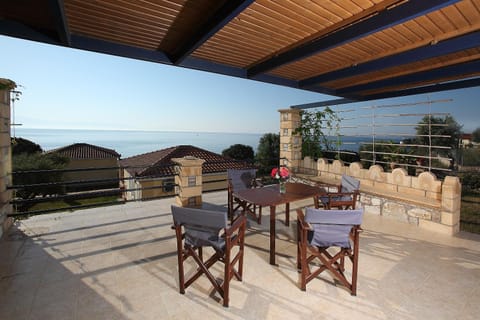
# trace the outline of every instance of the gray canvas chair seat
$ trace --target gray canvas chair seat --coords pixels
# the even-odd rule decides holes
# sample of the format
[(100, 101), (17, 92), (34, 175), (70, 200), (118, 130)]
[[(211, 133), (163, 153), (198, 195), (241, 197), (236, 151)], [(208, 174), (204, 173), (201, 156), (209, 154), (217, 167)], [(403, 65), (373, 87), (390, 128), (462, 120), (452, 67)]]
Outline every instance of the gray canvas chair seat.
[[(324, 271), (328, 270), (333, 277), (347, 288), (352, 295), (356, 295), (358, 266), (359, 242), (359, 234), (361, 230), (360, 226), (362, 222), (363, 214), (363, 210), (323, 210), (307, 208), (304, 215), (302, 209), (297, 209), (298, 227), (298, 237), (297, 266), (300, 270), (300, 286), (301, 290), (306, 290), (306, 284), (317, 277)], [(351, 278), (345, 272), (345, 258), (349, 258), (351, 265)]]
[(261, 225), (261, 217), (262, 209), (260, 206), (258, 209), (258, 216), (257, 213), (257, 208), (256, 206), (238, 198), (235, 195), (236, 192), (247, 189), (255, 188), (262, 185), (257, 181), (256, 176), (256, 169), (227, 169), (228, 189), (228, 213), (230, 220), (234, 217), (236, 212), (240, 209), (251, 216)]
[(337, 192), (329, 193), (325, 196), (319, 197), (320, 205), (327, 209), (337, 208), (340, 209), (355, 209), (358, 198), (360, 194), (359, 192), (360, 184), (359, 180), (347, 175), (342, 175), (341, 185), (336, 186)]
[[(172, 212), (177, 243), (177, 252), (179, 272), (179, 281), (180, 293), (184, 294), (186, 288), (202, 275), (206, 276), (223, 299), (223, 305), (228, 308), (229, 300), (229, 286), (230, 280), (234, 277), (241, 281), (243, 271), (244, 237), (246, 225), (246, 217), (239, 215), (229, 226), (226, 212), (212, 211), (207, 210), (172, 206), (171, 209)], [(184, 263), (191, 256), (198, 266), (195, 272), (189, 279), (185, 279)], [(216, 278), (208, 269), (217, 262), (224, 263), (223, 274)], [(213, 248), (213, 254), (206, 260), (203, 259), (203, 247), (209, 247)], [(221, 277), (221, 281), (216, 279)]]
[(218, 235), (212, 234), (212, 231), (196, 230), (192, 227), (185, 235), (185, 243), (193, 247), (199, 247), (210, 246), (219, 251), (224, 251), (225, 247), (225, 240)]

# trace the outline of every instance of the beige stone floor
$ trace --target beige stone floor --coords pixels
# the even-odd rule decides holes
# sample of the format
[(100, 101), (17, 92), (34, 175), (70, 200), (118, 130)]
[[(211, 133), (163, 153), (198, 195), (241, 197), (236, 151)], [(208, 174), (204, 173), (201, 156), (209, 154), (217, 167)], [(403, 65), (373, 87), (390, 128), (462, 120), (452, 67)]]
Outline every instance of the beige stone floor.
[[(218, 296), (211, 293), (211, 285), (202, 277), (182, 295), (178, 293), (176, 250), (170, 210), (173, 199), (163, 199), (57, 214), (42, 215), (18, 222), (0, 241), (0, 319), (192, 319), (477, 319), (480, 314), (480, 236), (462, 233), (454, 237), (434, 234), (409, 225), (371, 215), (365, 215), (361, 239), (358, 294), (355, 298), (340, 286), (335, 286), (327, 274), (309, 283), (306, 293), (299, 290), (297, 285), (298, 275), (295, 265), (296, 250), (293, 233), (295, 222), (288, 228), (283, 225), (284, 216), (280, 210), (277, 222), (277, 266), (268, 265), (268, 217), (260, 226), (250, 220), (246, 244), (244, 282), (232, 281), (230, 308), (224, 308)], [(204, 205), (211, 208), (225, 208), (226, 192), (204, 193)], [(308, 202), (296, 202), (292, 207), (308, 205)]]

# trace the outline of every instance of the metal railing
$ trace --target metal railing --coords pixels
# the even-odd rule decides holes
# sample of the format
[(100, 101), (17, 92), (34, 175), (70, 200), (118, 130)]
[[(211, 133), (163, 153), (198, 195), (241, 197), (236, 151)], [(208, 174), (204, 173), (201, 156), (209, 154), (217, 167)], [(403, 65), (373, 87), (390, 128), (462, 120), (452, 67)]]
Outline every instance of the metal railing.
[[(122, 172), (129, 167), (100, 167), (69, 169), (37, 170), (18, 171), (12, 172), (13, 184), (6, 188), (14, 193), (12, 203), (14, 211), (7, 216), (19, 217), (42, 214), (60, 211), (83, 209), (100, 206), (119, 204), (140, 199), (128, 199), (127, 194), (139, 191), (144, 192), (148, 190), (162, 190), (161, 194), (153, 197), (142, 197), (141, 200), (148, 200), (174, 196), (175, 194), (166, 190), (171, 189), (175, 190), (175, 184), (134, 187), (126, 187), (129, 181), (162, 178), (154, 175), (140, 177), (125, 177)], [(101, 178), (95, 178), (95, 172), (100, 171), (104, 173), (112, 170), (111, 177)], [(73, 174), (84, 174), (84, 177), (79, 179), (65, 179), (65, 174)], [(41, 178), (54, 176), (60, 178), (54, 181), (42, 181)], [(31, 181), (30, 183), (16, 183), (16, 180)]]
[[(360, 161), (366, 166), (377, 164), (383, 166), (386, 171), (390, 164), (403, 167), (412, 175), (422, 171), (430, 171), (436, 173), (439, 178), (453, 171), (456, 151), (452, 146), (446, 145), (445, 140), (453, 138), (449, 135), (434, 134), (439, 127), (446, 127), (445, 123), (421, 123), (426, 116), (430, 120), (434, 117), (445, 117), (451, 115), (441, 110), (431, 111), (434, 104), (438, 110), (453, 100), (448, 100), (423, 101), (419, 102), (393, 105), (368, 106), (352, 109), (343, 109), (333, 106), (328, 107), (338, 114), (339, 121), (331, 127), (325, 128), (325, 132), (336, 132), (335, 136), (331, 134), (326, 143), (330, 148), (324, 148), (323, 156), (330, 161), (341, 159), (347, 164), (353, 162)], [(428, 134), (416, 134), (416, 128), (424, 127)], [(391, 109), (400, 111), (392, 113)]]
[[(143, 201), (178, 196), (178, 185), (174, 183), (176, 175), (173, 164), (167, 165), (156, 165), (155, 169), (167, 169), (173, 175), (155, 174), (136, 176), (128, 176), (129, 169), (134, 172), (147, 167), (122, 166), (67, 169), (41, 170), (29, 170), (12, 172), (13, 184), (6, 187), (13, 192), (13, 199), (11, 203), (15, 211), (6, 215), (12, 217), (21, 217), (44, 214), (53, 212), (84, 209), (94, 207), (121, 204), (132, 201)], [(222, 169), (208, 174), (225, 177), (202, 179), (203, 190), (215, 191), (227, 189), (226, 168), (238, 168), (246, 165), (255, 166), (253, 158), (251, 161), (224, 161), (209, 161), (203, 166), (217, 166)], [(96, 178), (96, 173), (100, 171), (104, 174), (110, 171), (112, 177), (104, 178)], [(65, 179), (68, 174), (82, 177), (74, 179)], [(47, 177), (58, 177), (54, 182)], [(27, 183), (18, 183), (18, 181), (30, 181)], [(43, 181), (37, 177), (48, 179)], [(270, 168), (262, 171), (269, 172)]]

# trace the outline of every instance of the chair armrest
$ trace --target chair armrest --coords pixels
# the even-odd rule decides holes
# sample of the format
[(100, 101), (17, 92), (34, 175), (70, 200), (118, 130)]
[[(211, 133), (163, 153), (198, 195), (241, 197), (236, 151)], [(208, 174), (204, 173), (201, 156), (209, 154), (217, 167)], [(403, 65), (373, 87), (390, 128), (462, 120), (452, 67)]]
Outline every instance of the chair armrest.
[(297, 219), (298, 227), (302, 230), (313, 230), (313, 228), (310, 223), (305, 222), (305, 218), (303, 212), (301, 208), (297, 209)]
[(252, 181), (252, 187), (255, 188), (262, 187), (264, 186), (262, 182), (261, 183), (261, 179), (257, 178), (254, 178)]
[(241, 227), (246, 225), (246, 217), (242, 215), (238, 215), (233, 221), (230, 227), (226, 228), (225, 230), (225, 234), (226, 236), (230, 236), (240, 229)]
[(329, 187), (331, 187), (333, 186), (327, 183), (319, 182), (315, 182), (313, 185), (313, 186), (318, 187), (322, 187), (326, 189), (327, 191)]
[(340, 196), (353, 195), (358, 194), (358, 192), (332, 192), (325, 194), (328, 196)]
[(329, 201), (333, 200), (331, 199), (335, 200), (335, 198), (338, 198), (344, 196), (350, 196), (353, 198), (357, 196), (357, 193), (353, 192), (340, 192), (336, 193), (328, 193), (325, 195), (320, 196), (323, 197), (328, 197)]
[(355, 241), (358, 241), (360, 233), (364, 231), (363, 230), (360, 225), (355, 225), (352, 227), (349, 237), (350, 235), (350, 238), (353, 242), (359, 244)]

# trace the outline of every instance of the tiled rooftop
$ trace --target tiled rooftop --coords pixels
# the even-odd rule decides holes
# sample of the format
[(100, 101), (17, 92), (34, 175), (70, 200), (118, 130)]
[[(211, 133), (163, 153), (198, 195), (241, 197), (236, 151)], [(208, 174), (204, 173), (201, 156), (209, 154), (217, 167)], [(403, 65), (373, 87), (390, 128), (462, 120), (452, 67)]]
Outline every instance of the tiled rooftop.
[(251, 166), (246, 162), (236, 160), (225, 157), (219, 154), (190, 145), (180, 145), (130, 157), (120, 160), (121, 165), (127, 168), (130, 174), (140, 177), (161, 176), (170, 176), (174, 175), (174, 165), (173, 158), (182, 158), (187, 156), (191, 156), (205, 160), (202, 166), (202, 173), (208, 173), (224, 172), (228, 169), (239, 168), (243, 168)]
[[(261, 226), (250, 220), (247, 234), (243, 283), (232, 279), (230, 308), (224, 308), (218, 296), (211, 293), (211, 286), (205, 278), (201, 278), (181, 295), (178, 291), (176, 248), (170, 210), (173, 198), (144, 202), (132, 202), (121, 205), (39, 216), (17, 222), (0, 242), (0, 319), (76, 319), (355, 319), (476, 319), (480, 313), (480, 236), (462, 232), (454, 237), (431, 233), (410, 225), (372, 215), (365, 215), (360, 249), (358, 295), (354, 298), (340, 286), (335, 286), (327, 274), (309, 283), (306, 292), (302, 292), (297, 286), (298, 274), (295, 266), (296, 252), (294, 237), (295, 223), (285, 228), (283, 208), (278, 210), (277, 225), (277, 267), (268, 264), (268, 218), (264, 219)], [(203, 194), (204, 206), (214, 209), (225, 209), (227, 196), (226, 191)], [(292, 203), (292, 211), (299, 206), (309, 205), (308, 201)], [(293, 212), (291, 219), (297, 219)]]
[(57, 153), (64, 156), (68, 157), (71, 159), (101, 159), (120, 158), (120, 154), (118, 154), (115, 150), (102, 147), (85, 143), (76, 143), (67, 146), (48, 151), (50, 153)]

